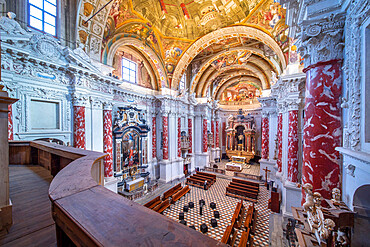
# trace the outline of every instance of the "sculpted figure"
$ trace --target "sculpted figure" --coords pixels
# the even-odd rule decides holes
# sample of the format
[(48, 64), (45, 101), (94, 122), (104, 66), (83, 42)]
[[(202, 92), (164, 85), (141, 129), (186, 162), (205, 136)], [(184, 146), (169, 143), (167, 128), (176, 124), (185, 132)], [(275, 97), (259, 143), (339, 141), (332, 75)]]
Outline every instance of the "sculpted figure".
[(337, 232), (337, 236), (336, 240), (340, 245), (341, 246), (348, 246), (349, 244), (349, 240), (346, 233), (345, 233), (344, 229), (340, 228), (339, 228)]
[(311, 208), (314, 204), (313, 198), (313, 194), (312, 189), (313, 191), (313, 186), (311, 184), (307, 183), (305, 184), (304, 184), (302, 188), (304, 189), (306, 194), (305, 203), (303, 205), (304, 210), (307, 212), (311, 211)]
[(339, 204), (341, 201), (341, 193), (339, 188), (334, 188), (332, 191), (332, 197), (331, 201), (335, 204)]
[(334, 221), (330, 219), (325, 219), (324, 224), (325, 225), (320, 228), (320, 238), (321, 240), (325, 240), (329, 238), (333, 229), (334, 229), (335, 225)]
[(6, 33), (11, 34), (27, 34), (27, 31), (22, 28), (17, 21), (13, 20), (16, 16), (16, 14), (12, 12), (8, 12), (7, 14), (8, 18), (6, 17), (1, 17), (0, 20), (0, 29), (4, 30)]

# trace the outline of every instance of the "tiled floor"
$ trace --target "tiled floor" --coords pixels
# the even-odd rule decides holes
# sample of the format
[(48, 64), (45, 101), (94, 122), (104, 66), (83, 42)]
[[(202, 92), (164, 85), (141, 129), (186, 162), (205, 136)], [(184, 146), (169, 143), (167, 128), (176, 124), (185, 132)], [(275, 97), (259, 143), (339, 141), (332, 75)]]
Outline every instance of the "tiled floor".
[[(195, 225), (197, 231), (199, 231), (201, 223), (206, 223), (208, 227), (207, 235), (220, 241), (227, 226), (229, 225), (237, 203), (240, 200), (225, 195), (226, 186), (230, 183), (229, 179), (217, 177), (216, 182), (206, 191), (196, 187), (190, 186), (191, 190), (186, 196), (182, 198), (169, 208), (164, 211), (164, 215), (174, 220), (179, 222), (179, 213), (183, 211), (183, 206), (188, 204), (190, 202), (194, 202), (195, 207), (183, 215), (188, 226)], [(263, 185), (261, 185), (258, 200), (255, 206), (258, 214), (257, 219), (256, 232), (254, 238), (254, 246), (268, 246), (269, 226), (269, 216), (271, 212), (267, 207), (268, 201), (270, 194)], [(210, 223), (211, 219), (214, 218), (213, 211), (209, 206), (210, 202), (216, 202), (216, 209), (220, 214), (220, 218), (215, 220), (217, 220), (218, 226), (213, 228)], [(203, 215), (199, 215), (199, 200), (204, 199), (206, 205), (203, 208)], [(238, 234), (235, 245), (236, 247), (238, 245), (241, 234), (241, 230)], [(248, 207), (251, 203), (247, 201), (244, 201), (244, 206)]]

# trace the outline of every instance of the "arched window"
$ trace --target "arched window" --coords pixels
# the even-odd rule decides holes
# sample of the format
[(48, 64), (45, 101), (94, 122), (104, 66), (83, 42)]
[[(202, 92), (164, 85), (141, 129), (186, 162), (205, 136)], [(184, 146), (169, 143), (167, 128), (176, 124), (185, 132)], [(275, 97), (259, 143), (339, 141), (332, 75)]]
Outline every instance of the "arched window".
[(136, 81), (137, 75), (137, 63), (123, 57), (122, 60), (122, 79), (129, 82), (133, 83), (137, 83), (137, 79)]
[(46, 33), (56, 36), (56, 29), (57, 21), (56, 23), (57, 15), (57, 0), (28, 0), (28, 22), (30, 27), (34, 28)]

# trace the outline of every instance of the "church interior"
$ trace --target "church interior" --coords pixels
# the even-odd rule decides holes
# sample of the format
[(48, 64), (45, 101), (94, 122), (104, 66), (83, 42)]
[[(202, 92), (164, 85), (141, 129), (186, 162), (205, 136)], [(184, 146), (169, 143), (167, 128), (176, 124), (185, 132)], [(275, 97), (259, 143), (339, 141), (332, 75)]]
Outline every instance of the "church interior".
[(370, 0), (20, 0), (0, 0), (0, 38), (1, 42), (0, 111), (0, 246), (311, 246), (368, 246), (370, 225), (370, 25)]

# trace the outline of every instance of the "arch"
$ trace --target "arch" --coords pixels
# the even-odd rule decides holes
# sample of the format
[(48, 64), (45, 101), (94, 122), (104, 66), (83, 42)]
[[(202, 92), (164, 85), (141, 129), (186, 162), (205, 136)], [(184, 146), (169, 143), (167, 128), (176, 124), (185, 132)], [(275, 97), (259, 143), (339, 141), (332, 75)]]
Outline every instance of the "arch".
[[(231, 79), (226, 81), (222, 84), (220, 83), (218, 87), (215, 90), (213, 94), (213, 98), (214, 100), (218, 100), (221, 96), (221, 93), (229, 86), (237, 81), (239, 81), (242, 79), (240, 78), (235, 78), (235, 77)], [(243, 81), (247, 83), (249, 81), (254, 83), (259, 84), (260, 82), (257, 78), (250, 76), (245, 76), (247, 77), (242, 77)], [(250, 83), (249, 83), (249, 84), (254, 85)]]
[(158, 88), (164, 87), (168, 87), (167, 75), (165, 71), (163, 62), (151, 48), (147, 46), (142, 42), (135, 38), (131, 37), (127, 37), (127, 35), (121, 33), (116, 35), (109, 41), (102, 54), (102, 63), (112, 66), (114, 56), (118, 48), (122, 46), (134, 46), (139, 51), (143, 53), (154, 66), (156, 73), (158, 73), (158, 81), (159, 85)]
[[(213, 62), (222, 57), (230, 54), (236, 52), (241, 52), (245, 51), (250, 52), (254, 55), (260, 57), (260, 60), (265, 61), (270, 65), (270, 68), (267, 70), (269, 74), (268, 77), (271, 78), (271, 74), (270, 69), (272, 69), (275, 73), (279, 74), (280, 73), (275, 65), (269, 58), (265, 56), (261, 50), (252, 47), (249, 47), (245, 48), (234, 48), (226, 51), (222, 51), (218, 53), (214, 56), (206, 60), (200, 67), (199, 71), (198, 71), (190, 85), (191, 88), (193, 84), (197, 85), (199, 81), (202, 77), (207, 69)], [(260, 66), (267, 67), (267, 66), (268, 65), (264, 64)], [(253, 62), (257, 64), (257, 62), (258, 61), (253, 61)]]
[(359, 207), (366, 208), (370, 210), (370, 196), (369, 198), (370, 192), (370, 184), (365, 184), (367, 185), (363, 185), (356, 189), (356, 190), (353, 197), (353, 206), (355, 207)]
[[(204, 95), (206, 92), (208, 88), (215, 78), (226, 71), (235, 69), (238, 70), (246, 70), (250, 71), (256, 75), (259, 79), (261, 81), (263, 89), (264, 88), (266, 88), (267, 82), (267, 80), (264, 74), (265, 73), (262, 73), (258, 67), (249, 63), (245, 65), (236, 65), (224, 67), (224, 68), (213, 74), (209, 77), (204, 79), (207, 82), (202, 82), (198, 85), (196, 93), (198, 95)], [(194, 91), (190, 91), (191, 93)]]
[(185, 69), (200, 51), (204, 49), (212, 44), (217, 42), (226, 38), (226, 36), (231, 37), (235, 37), (242, 36), (258, 40), (270, 47), (275, 53), (279, 59), (281, 63), (282, 69), (286, 68), (286, 63), (284, 55), (281, 49), (278, 44), (274, 39), (274, 38), (267, 33), (257, 28), (245, 25), (246, 26), (236, 26), (226, 27), (215, 31), (203, 36), (197, 40), (184, 52), (179, 61), (174, 71), (171, 86), (173, 88), (177, 88), (182, 75), (184, 73)]

